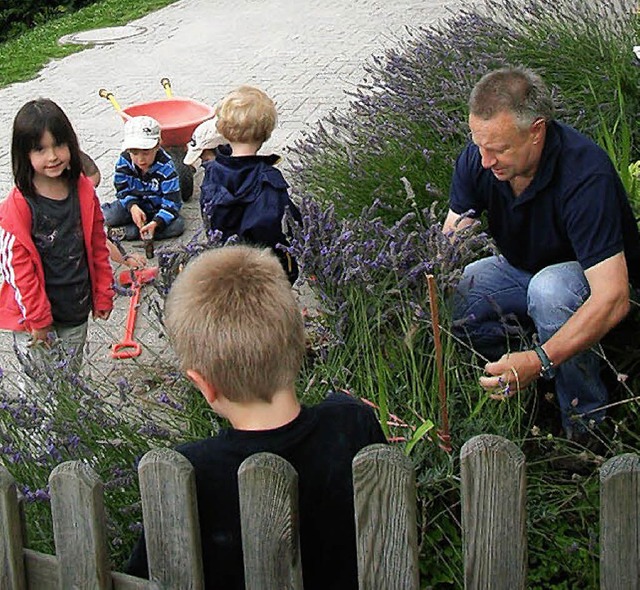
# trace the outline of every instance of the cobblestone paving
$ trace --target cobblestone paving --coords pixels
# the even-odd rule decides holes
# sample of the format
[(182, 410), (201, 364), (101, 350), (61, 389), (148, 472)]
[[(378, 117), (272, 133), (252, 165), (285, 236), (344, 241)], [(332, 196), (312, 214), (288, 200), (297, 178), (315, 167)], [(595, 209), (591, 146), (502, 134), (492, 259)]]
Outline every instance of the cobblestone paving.
[[(182, 0), (130, 24), (144, 29), (139, 35), (93, 47), (47, 65), (36, 79), (0, 89), (0, 195), (5, 195), (12, 186), (10, 155), (11, 125), (16, 112), (25, 101), (43, 95), (59, 103), (71, 119), (84, 150), (93, 156), (104, 175), (98, 194), (102, 203), (114, 198), (110, 176), (121, 147), (122, 121), (108, 101), (98, 96), (100, 87), (112, 91), (122, 107), (164, 98), (160, 79), (170, 77), (174, 93), (212, 105), (234, 87), (244, 83), (260, 86), (276, 100), (280, 123), (264, 150), (284, 154), (283, 173), (287, 176), (286, 148), (335, 107), (348, 105), (347, 93), (365, 79), (364, 63), (398, 43), (408, 27), (427, 26), (446, 17), (462, 3), (458, 0)], [(108, 359), (108, 347), (123, 333), (128, 298), (119, 296), (111, 320), (90, 326), (88, 357)], [(137, 332), (148, 350), (165, 347), (149, 324), (153, 316), (143, 310)], [(197, 194), (183, 209), (189, 227), (182, 240), (190, 239), (198, 225)], [(5, 368), (13, 362), (10, 334), (0, 332), (0, 362)]]

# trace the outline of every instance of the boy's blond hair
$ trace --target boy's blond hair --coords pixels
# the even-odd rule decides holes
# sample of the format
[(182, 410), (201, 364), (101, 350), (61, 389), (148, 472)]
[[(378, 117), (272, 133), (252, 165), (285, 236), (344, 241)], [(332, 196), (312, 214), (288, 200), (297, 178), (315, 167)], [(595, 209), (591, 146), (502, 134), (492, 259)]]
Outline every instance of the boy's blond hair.
[(249, 86), (241, 86), (225, 97), (217, 107), (217, 128), (220, 134), (230, 142), (247, 143), (263, 143), (269, 139), (277, 123), (277, 114), (274, 102), (260, 89)]
[(210, 385), (232, 402), (244, 402), (258, 399), (269, 401), (277, 390), (293, 386), (301, 366), (305, 348), (302, 316), (287, 278), (279, 261), (268, 249), (259, 249), (244, 245), (236, 245), (219, 248), (205, 252), (188, 264), (176, 280), (167, 298), (165, 322), (171, 341), (184, 370), (194, 370), (200, 373)]

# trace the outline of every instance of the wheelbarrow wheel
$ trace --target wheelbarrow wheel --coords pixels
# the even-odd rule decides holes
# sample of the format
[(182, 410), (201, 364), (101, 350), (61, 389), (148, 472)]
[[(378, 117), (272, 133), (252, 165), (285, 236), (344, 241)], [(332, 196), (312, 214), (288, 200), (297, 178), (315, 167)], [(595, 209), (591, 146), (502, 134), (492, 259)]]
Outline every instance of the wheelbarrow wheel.
[(192, 167), (184, 164), (183, 160), (186, 153), (186, 148), (178, 147), (172, 147), (168, 148), (165, 148), (166, 150), (172, 158), (178, 174), (182, 201), (187, 202), (192, 198), (194, 187), (194, 171)]

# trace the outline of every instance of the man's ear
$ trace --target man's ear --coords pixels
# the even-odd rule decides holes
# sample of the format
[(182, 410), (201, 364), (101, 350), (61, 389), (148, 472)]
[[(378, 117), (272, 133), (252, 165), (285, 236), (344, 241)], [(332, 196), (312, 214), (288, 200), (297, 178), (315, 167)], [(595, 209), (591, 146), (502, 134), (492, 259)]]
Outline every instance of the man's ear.
[(201, 392), (210, 405), (215, 402), (218, 396), (214, 387), (197, 371), (189, 368), (186, 372), (187, 376)]
[(546, 130), (546, 121), (541, 118), (537, 118), (533, 123), (530, 128), (533, 136), (533, 143), (536, 144), (542, 141), (544, 137)]

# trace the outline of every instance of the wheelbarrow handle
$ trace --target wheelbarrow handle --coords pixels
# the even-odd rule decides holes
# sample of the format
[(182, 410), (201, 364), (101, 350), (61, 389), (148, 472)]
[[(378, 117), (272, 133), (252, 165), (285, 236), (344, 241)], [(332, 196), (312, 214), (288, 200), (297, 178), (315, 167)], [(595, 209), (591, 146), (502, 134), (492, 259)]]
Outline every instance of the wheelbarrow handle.
[(112, 346), (111, 354), (112, 358), (119, 359), (124, 359), (136, 357), (141, 354), (142, 350), (140, 343), (133, 341), (122, 340)]
[(123, 110), (112, 92), (103, 88), (99, 90), (99, 96), (108, 100), (125, 121), (131, 118), (131, 116)]
[(123, 110), (115, 98), (114, 93), (103, 88), (99, 90), (99, 96), (106, 99), (110, 101), (113, 106), (119, 113)]
[(165, 93), (166, 94), (168, 98), (172, 98), (173, 96), (171, 85), (171, 83), (169, 79), (165, 77), (166, 78), (162, 78), (160, 82), (164, 89)]

